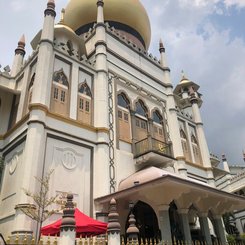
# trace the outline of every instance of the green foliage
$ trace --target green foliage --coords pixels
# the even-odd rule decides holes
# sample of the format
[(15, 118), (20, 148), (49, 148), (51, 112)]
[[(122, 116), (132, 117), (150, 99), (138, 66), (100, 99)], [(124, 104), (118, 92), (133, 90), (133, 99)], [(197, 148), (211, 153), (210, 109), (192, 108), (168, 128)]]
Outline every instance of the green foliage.
[(245, 233), (241, 234), (240, 233), (240, 238), (243, 239), (241, 240), (245, 242)]
[(228, 233), (227, 238), (228, 243), (234, 243), (236, 240), (236, 236), (234, 235), (229, 234)]

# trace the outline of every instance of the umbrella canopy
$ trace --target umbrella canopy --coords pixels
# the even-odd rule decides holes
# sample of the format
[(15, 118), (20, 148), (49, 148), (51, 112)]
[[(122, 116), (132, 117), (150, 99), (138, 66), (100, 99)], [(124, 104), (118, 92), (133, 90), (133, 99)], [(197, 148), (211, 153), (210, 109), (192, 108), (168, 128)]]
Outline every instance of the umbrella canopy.
[[(81, 212), (80, 210), (76, 208), (75, 211), (76, 231), (76, 236), (78, 237), (82, 236), (83, 237), (95, 236), (96, 235), (105, 234), (107, 230), (107, 223), (102, 222), (95, 220)], [(60, 233), (60, 230), (62, 219), (60, 219), (55, 222), (49, 225), (45, 226), (41, 228), (41, 234), (44, 235), (49, 236), (47, 235), (53, 236), (57, 235), (57, 237)]]

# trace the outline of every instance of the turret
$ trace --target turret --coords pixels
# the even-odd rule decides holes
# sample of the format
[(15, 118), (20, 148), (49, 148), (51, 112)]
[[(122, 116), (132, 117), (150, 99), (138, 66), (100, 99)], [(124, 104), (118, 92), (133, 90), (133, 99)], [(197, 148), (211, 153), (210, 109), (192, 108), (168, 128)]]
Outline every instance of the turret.
[(16, 49), (15, 50), (15, 55), (13, 63), (11, 72), (11, 76), (16, 76), (16, 75), (20, 70), (21, 66), (23, 65), (24, 57), (26, 52), (25, 51), (25, 45), (26, 45), (25, 41), (25, 37), (26, 36), (22, 35), (18, 43), (18, 45)]
[(160, 63), (164, 70), (164, 73), (163, 82), (167, 84), (173, 84), (171, 83), (170, 74), (170, 70), (168, 66), (166, 57), (164, 43), (163, 45), (162, 39), (160, 39), (159, 44), (160, 59)]
[[(107, 55), (107, 48), (106, 31), (106, 27), (104, 21), (104, 4), (103, 0), (97, 0), (97, 21), (95, 29), (96, 30), (95, 41), (96, 73), (95, 80), (94, 113), (94, 126), (97, 127), (109, 129), (109, 105), (108, 78)], [(94, 188), (94, 194), (96, 197), (107, 194), (115, 191), (114, 176), (110, 175), (109, 177), (109, 171), (105, 171), (105, 175), (101, 177), (101, 171), (108, 168), (108, 162), (114, 164), (113, 160), (110, 160), (108, 155), (106, 152), (110, 150), (107, 146), (103, 146), (100, 143), (97, 147), (97, 152), (95, 161), (100, 161), (100, 164), (97, 164), (94, 169), (94, 175), (97, 180), (97, 184)], [(99, 132), (97, 137), (99, 141), (104, 142), (109, 142), (108, 134), (103, 132)]]
[(95, 94), (96, 92), (95, 103), (96, 103), (95, 108), (99, 110), (95, 114), (95, 125), (98, 127), (103, 127), (108, 128), (108, 88), (107, 75), (108, 71), (107, 64), (107, 50), (106, 35), (104, 19), (104, 4), (103, 0), (97, 0), (97, 13), (96, 36), (95, 46), (96, 52), (96, 66), (97, 76), (96, 87)]
[(48, 0), (47, 7), (44, 12), (44, 20), (42, 32), (41, 37), (39, 44), (38, 60), (37, 63), (36, 73), (33, 90), (32, 103), (36, 103), (44, 105), (49, 107), (50, 101), (51, 86), (54, 58), (53, 44), (54, 36), (54, 23), (56, 14), (55, 9), (55, 5), (54, 0)]
[(230, 169), (228, 164), (227, 159), (225, 155), (226, 154), (222, 154), (222, 157), (223, 167), (225, 171), (230, 173)]

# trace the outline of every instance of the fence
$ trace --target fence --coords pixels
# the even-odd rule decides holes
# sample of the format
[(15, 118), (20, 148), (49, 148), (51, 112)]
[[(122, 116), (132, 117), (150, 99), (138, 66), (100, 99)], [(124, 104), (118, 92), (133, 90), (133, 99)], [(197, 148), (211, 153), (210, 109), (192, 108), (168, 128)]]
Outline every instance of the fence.
[[(122, 236), (121, 239), (121, 245), (209, 245), (204, 241), (194, 241), (190, 242), (179, 240), (174, 239), (173, 242), (165, 241), (159, 241), (156, 239), (141, 239), (140, 241), (136, 240), (130, 241)], [(19, 236), (17, 235), (14, 240), (11, 241), (10, 238), (6, 241), (7, 245), (16, 245), (14, 244), (23, 245), (59, 245), (59, 237), (41, 237), (40, 241), (36, 242), (34, 238), (30, 236), (29, 238), (27, 234), (24, 236)], [(76, 245), (108, 245), (107, 236), (97, 236), (99, 237), (95, 237), (77, 238), (75, 242)], [(245, 241), (239, 241), (229, 242), (226, 244), (221, 244), (221, 243), (217, 241), (213, 241), (212, 245), (245, 245)]]

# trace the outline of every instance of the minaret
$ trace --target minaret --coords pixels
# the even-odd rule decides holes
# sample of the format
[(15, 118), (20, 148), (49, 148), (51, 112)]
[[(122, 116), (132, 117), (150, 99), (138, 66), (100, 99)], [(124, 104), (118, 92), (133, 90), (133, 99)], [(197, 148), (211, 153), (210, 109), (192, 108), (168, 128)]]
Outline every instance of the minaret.
[(193, 117), (196, 124), (196, 129), (198, 140), (204, 167), (211, 168), (210, 154), (209, 151), (203, 127), (203, 124), (200, 112), (199, 105), (200, 105), (202, 101), (201, 100), (198, 96), (197, 91), (195, 91), (195, 88), (199, 88), (199, 86), (195, 86), (196, 84), (192, 82), (191, 83), (189, 87), (190, 100), (192, 107)]
[(96, 110), (95, 117), (95, 126), (100, 127), (109, 128), (108, 121), (108, 77), (107, 56), (107, 52), (106, 33), (104, 19), (104, 12), (103, 8), (104, 4), (103, 0), (97, 0), (97, 13), (96, 36), (96, 41), (95, 45), (96, 53), (96, 69), (97, 73), (95, 91), (96, 92), (95, 105)]
[(160, 59), (160, 63), (163, 68), (164, 72), (164, 76), (163, 79), (164, 83), (169, 84), (173, 84), (171, 83), (170, 74), (170, 70), (168, 66), (167, 61), (165, 50), (165, 49), (162, 39), (160, 39), (159, 44)]
[(230, 169), (228, 164), (227, 159), (225, 155), (226, 154), (222, 154), (222, 157), (223, 167), (225, 171), (230, 173)]
[(52, 81), (52, 77), (54, 58), (53, 44), (54, 38), (54, 23), (56, 14), (55, 9), (55, 5), (54, 0), (48, 0), (47, 7), (44, 12), (44, 22), (40, 41), (39, 46), (38, 59), (37, 63), (36, 74), (34, 83), (32, 101), (31, 103), (35, 103), (44, 105), (49, 108), (50, 101), (50, 97)]
[[(109, 128), (109, 109), (108, 100), (109, 96), (108, 87), (108, 78), (107, 55), (106, 28), (104, 21), (104, 4), (103, 0), (97, 0), (97, 17), (95, 43), (96, 70), (95, 83), (94, 110), (94, 116), (95, 114), (94, 123), (95, 127), (106, 129), (103, 131), (98, 131), (97, 135), (98, 143), (97, 148), (95, 156), (94, 177), (94, 196), (97, 197), (108, 194), (113, 191), (111, 188), (111, 181), (109, 174), (109, 165), (110, 161), (109, 156), (109, 146), (105, 142), (109, 142), (109, 134), (108, 136)], [(102, 170), (104, 174), (101, 175)]]
[[(46, 110), (49, 105), (52, 77), (54, 58), (53, 46), (54, 32), (55, 7), (54, 0), (48, 0), (47, 7), (44, 13), (45, 15), (42, 33), (39, 45), (35, 80), (34, 83), (32, 101), (30, 105), (30, 112), (26, 140), (23, 155), (23, 163), (20, 172), (21, 179), (19, 181), (19, 186), (31, 192), (36, 193), (40, 191), (37, 183), (33, 181), (34, 176), (41, 178), (44, 170), (44, 163), (43, 159), (45, 154), (45, 141), (46, 139), (45, 130)], [(13, 234), (30, 233), (35, 229), (30, 219), (20, 211), (21, 207), (30, 203), (31, 201), (20, 188), (20, 190), (16, 199), (16, 211), (13, 226)]]
[(20, 70), (20, 69), (23, 64), (24, 58), (26, 52), (25, 51), (25, 45), (26, 45), (25, 41), (25, 37), (26, 36), (22, 35), (18, 43), (18, 47), (15, 50), (15, 55), (13, 63), (11, 72), (11, 76), (15, 77)]
[(173, 88), (170, 76), (170, 69), (168, 68), (165, 50), (162, 40), (160, 40), (159, 45), (160, 59), (160, 63), (163, 68), (163, 82), (167, 84), (166, 88), (168, 99), (166, 107), (166, 111), (168, 119), (168, 124), (169, 128), (170, 138), (172, 142), (172, 148), (174, 156), (178, 159), (178, 170), (180, 175), (186, 176), (187, 171), (184, 160), (184, 155), (181, 143), (180, 136), (179, 125), (177, 117), (177, 112), (176, 105), (173, 92)]

